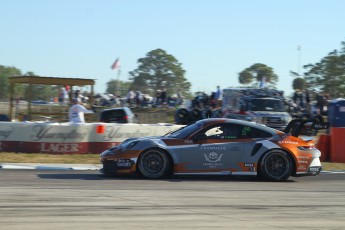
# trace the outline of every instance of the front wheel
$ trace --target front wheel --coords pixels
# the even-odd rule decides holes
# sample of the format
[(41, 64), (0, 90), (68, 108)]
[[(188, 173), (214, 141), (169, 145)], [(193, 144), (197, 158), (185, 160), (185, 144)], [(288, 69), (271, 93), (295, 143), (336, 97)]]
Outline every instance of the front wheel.
[(168, 175), (170, 171), (170, 160), (166, 153), (163, 150), (159, 149), (152, 149), (145, 151), (140, 157), (138, 161), (138, 168), (140, 173), (145, 177), (150, 179), (154, 179), (161, 178)]
[(285, 181), (291, 176), (293, 168), (293, 163), (290, 156), (285, 152), (281, 150), (272, 150), (265, 154), (260, 163), (260, 172), (263, 177), (264, 178), (268, 180), (275, 181)]

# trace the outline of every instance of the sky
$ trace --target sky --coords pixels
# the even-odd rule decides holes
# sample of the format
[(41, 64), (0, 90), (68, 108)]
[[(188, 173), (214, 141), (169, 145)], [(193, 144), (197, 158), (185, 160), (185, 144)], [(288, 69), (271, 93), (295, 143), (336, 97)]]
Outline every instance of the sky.
[[(186, 72), (185, 77), (192, 85), (191, 92), (202, 91), (208, 92), (215, 91), (218, 84), (222, 88), (239, 86), (238, 76), (240, 72), (256, 63), (262, 63), (272, 68), (279, 78), (277, 88), (284, 91), (288, 94), (293, 92), (291, 71), (303, 73), (303, 65), (317, 63), (330, 52), (341, 47), (341, 42), (345, 40), (345, 1), (341, 0), (190, 0), (37, 0), (0, 0), (0, 65), (18, 68), (23, 74), (30, 71), (39, 76), (81, 78), (96, 79), (95, 93), (105, 93), (107, 81), (118, 79), (128, 81), (130, 72), (138, 67), (138, 59), (143, 58), (152, 50), (161, 49), (174, 56)], [(118, 77), (118, 71), (110, 68), (117, 57), (121, 64), (121, 71)]]

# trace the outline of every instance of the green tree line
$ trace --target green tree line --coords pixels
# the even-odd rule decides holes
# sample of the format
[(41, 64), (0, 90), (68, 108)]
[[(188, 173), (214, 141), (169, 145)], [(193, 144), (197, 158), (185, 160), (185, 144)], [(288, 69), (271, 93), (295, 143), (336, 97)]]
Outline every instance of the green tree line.
[[(183, 92), (185, 96), (191, 96), (191, 89), (192, 83), (189, 82), (185, 76), (186, 71), (183, 69), (182, 65), (173, 55), (169, 54), (163, 49), (156, 49), (147, 53), (146, 56), (137, 60), (138, 66), (137, 68), (129, 72), (129, 81), (124, 81), (110, 80), (107, 84), (106, 93), (113, 93), (120, 88), (122, 89), (121, 93), (123, 97), (127, 89), (139, 90), (144, 93), (154, 96), (157, 90), (166, 89), (168, 96), (179, 92)], [(335, 49), (329, 53), (317, 63), (304, 65), (303, 68), (305, 71), (301, 76), (295, 72), (289, 71), (294, 78), (291, 85), (293, 89), (306, 90), (321, 91), (328, 94), (332, 97), (343, 97), (345, 90), (345, 41), (343, 41), (339, 50)], [(239, 83), (245, 86), (257, 86), (259, 82), (265, 81), (266, 87), (275, 88), (280, 76), (274, 73), (273, 68), (261, 63), (255, 63), (239, 73), (238, 78)], [(22, 75), (21, 71), (14, 67), (8, 67), (0, 65), (0, 100), (8, 100), (9, 96), (9, 84), (8, 77), (13, 76)], [(57, 97), (59, 86), (35, 85), (33, 89), (35, 93), (33, 100), (48, 100), (52, 97)], [(16, 84), (14, 91), (16, 96), (26, 97), (27, 91), (27, 85)], [(29, 76), (34, 75), (32, 71), (24, 74)]]

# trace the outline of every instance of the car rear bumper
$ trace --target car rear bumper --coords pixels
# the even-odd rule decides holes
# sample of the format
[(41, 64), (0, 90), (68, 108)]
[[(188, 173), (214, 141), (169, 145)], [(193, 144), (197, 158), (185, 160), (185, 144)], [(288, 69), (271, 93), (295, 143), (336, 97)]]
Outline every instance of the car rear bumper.
[(307, 170), (304, 172), (298, 172), (297, 171), (296, 176), (309, 176), (307, 175), (314, 176), (320, 174), (320, 173), (322, 170), (322, 166), (319, 158), (317, 157), (318, 158), (314, 158), (311, 163)]

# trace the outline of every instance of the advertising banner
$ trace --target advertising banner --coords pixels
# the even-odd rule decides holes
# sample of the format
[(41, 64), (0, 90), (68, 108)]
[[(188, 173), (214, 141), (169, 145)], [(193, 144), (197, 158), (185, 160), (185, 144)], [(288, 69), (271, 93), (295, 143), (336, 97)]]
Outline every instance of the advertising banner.
[(30, 122), (0, 122), (0, 151), (15, 152), (40, 153), (100, 153), (106, 149), (119, 144), (127, 138), (153, 136), (159, 136), (182, 127), (181, 125), (163, 124), (126, 124), (104, 123), (86, 123), (82, 124), (60, 123)]

